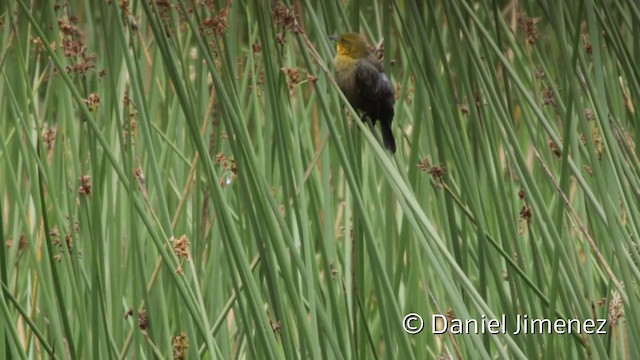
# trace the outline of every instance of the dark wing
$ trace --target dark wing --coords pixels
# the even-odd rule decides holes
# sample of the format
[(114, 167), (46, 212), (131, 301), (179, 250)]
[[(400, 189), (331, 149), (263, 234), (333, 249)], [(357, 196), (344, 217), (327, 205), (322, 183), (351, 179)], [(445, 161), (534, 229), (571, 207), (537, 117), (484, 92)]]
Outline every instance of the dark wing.
[(359, 102), (358, 107), (363, 110), (375, 125), (376, 120), (380, 120), (383, 139), (386, 148), (395, 153), (396, 146), (391, 127), (394, 115), (394, 106), (395, 98), (392, 86), (381, 65), (373, 59), (369, 58), (358, 63), (355, 73), (356, 83), (359, 93)]
[(393, 116), (393, 107), (395, 99), (392, 86), (381, 65), (373, 59), (367, 59), (359, 62), (355, 72), (356, 82), (360, 97), (359, 106), (370, 116), (374, 122), (379, 119), (381, 121), (390, 123)]

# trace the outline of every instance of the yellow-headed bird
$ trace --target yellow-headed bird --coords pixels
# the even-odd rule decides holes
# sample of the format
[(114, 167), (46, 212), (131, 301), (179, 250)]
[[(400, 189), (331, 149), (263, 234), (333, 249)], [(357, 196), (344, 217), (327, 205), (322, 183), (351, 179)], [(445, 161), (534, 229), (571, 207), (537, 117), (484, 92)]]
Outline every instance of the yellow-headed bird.
[(354, 108), (364, 112), (372, 121), (375, 126), (376, 121), (380, 119), (383, 140), (385, 147), (395, 153), (396, 145), (391, 128), (394, 115), (394, 105), (395, 99), (392, 86), (381, 65), (372, 55), (368, 48), (366, 41), (358, 33), (346, 33), (339, 36), (330, 36), (332, 40), (336, 41), (337, 54), (334, 60), (336, 71), (336, 81), (347, 99)]

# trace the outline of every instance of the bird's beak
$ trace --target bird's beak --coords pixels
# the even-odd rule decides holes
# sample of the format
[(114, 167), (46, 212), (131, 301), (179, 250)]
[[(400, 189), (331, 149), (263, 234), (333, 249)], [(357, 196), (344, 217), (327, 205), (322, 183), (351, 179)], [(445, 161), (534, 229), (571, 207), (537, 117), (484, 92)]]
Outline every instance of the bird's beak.
[(340, 36), (335, 35), (331, 35), (330, 37), (329, 35), (329, 39), (333, 41), (338, 41), (339, 37)]

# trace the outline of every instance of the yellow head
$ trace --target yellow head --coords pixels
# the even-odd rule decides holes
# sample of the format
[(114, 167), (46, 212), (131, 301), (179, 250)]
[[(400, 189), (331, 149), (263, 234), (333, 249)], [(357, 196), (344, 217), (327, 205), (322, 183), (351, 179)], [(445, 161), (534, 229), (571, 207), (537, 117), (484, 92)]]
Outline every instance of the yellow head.
[(350, 32), (337, 36), (331, 36), (330, 38), (336, 42), (336, 46), (337, 52), (339, 56), (347, 56), (351, 58), (365, 58), (370, 55), (370, 52), (367, 45), (367, 42), (357, 33)]

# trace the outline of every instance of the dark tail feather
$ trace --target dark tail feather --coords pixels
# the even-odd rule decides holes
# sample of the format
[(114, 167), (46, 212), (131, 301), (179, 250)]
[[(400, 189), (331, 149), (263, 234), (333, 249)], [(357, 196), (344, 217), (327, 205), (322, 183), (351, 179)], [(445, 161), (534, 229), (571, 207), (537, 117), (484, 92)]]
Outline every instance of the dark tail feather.
[(385, 147), (391, 151), (393, 153), (397, 152), (396, 151), (396, 145), (394, 137), (391, 129), (390, 124), (385, 124), (383, 121), (381, 127), (383, 140)]

